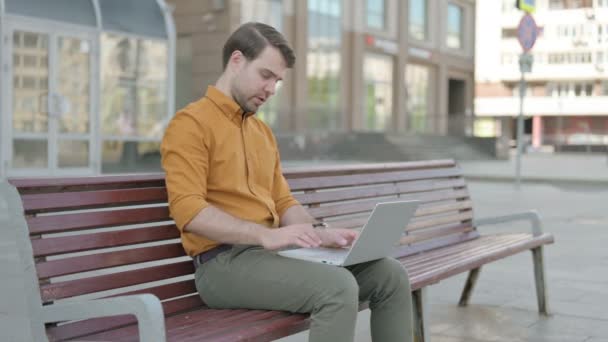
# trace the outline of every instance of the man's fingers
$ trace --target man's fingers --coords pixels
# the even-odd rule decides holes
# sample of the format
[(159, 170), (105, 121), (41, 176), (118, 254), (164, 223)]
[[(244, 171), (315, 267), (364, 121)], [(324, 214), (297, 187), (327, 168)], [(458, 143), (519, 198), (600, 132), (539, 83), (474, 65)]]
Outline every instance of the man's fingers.
[(320, 245), (322, 242), (322, 240), (317, 233), (313, 230), (314, 231), (308, 232), (306, 234), (307, 236), (318, 245)]
[(314, 238), (310, 235), (306, 233), (303, 233), (298, 236), (299, 239), (306, 242), (309, 246), (310, 247), (316, 247), (320, 244), (315, 240), (317, 239)]
[(296, 245), (303, 248), (311, 248), (315, 246), (309, 241), (309, 240), (304, 237), (298, 237), (296, 241)]

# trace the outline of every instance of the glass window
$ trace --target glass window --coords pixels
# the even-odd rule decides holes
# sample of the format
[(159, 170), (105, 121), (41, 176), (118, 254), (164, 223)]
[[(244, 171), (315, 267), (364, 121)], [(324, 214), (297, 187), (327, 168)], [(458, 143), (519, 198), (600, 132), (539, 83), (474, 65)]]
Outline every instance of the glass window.
[(283, 16), (282, 18), (283, 7), (282, 0), (257, 0), (255, 1), (241, 1), (241, 23), (253, 21), (261, 22), (273, 26), (277, 31), (281, 32), (283, 27)]
[(386, 15), (385, 13), (386, 9), (386, 0), (367, 0), (366, 17), (366, 22), (368, 27), (381, 30), (385, 29)]
[(166, 42), (133, 38), (110, 34), (103, 34), (102, 39), (102, 111), (101, 120), (102, 132), (103, 136), (124, 137), (140, 137), (160, 139), (166, 122), (169, 116), (167, 112), (167, 49)]
[(427, 32), (427, 15), (428, 9), (427, 4), (427, 0), (409, 0), (409, 36), (417, 40), (427, 40), (428, 33)]
[(448, 48), (459, 49), (463, 48), (463, 11), (462, 7), (452, 3), (448, 3), (447, 18), (447, 30), (446, 45)]
[(428, 103), (430, 84), (430, 70), (427, 66), (412, 64), (408, 64), (406, 67), (406, 79), (407, 99), (408, 127), (411, 132), (417, 132), (422, 133), (427, 132), (427, 120), (429, 113)]
[(103, 34), (101, 40), (102, 50), (101, 63), (102, 85), (101, 113), (102, 151), (102, 173), (129, 172), (155, 172), (160, 171), (159, 145), (165, 125), (173, 114), (167, 112), (167, 42), (129, 37), (113, 34)]
[(149, 172), (161, 172), (160, 157), (160, 142), (152, 141), (131, 141), (107, 140), (103, 142), (102, 151), (102, 173)]
[(564, 1), (562, 0), (549, 0), (549, 9), (560, 9), (564, 8)]
[(367, 53), (364, 58), (364, 84), (365, 88), (364, 92), (365, 96), (364, 121), (364, 127), (368, 130), (386, 132), (392, 123), (393, 101), (393, 59), (391, 56)]
[(65, 111), (59, 119), (59, 129), (61, 133), (89, 133), (90, 102), (89, 98), (90, 94), (90, 87), (89, 83), (90, 75), (90, 51), (91, 47), (89, 41), (73, 38), (60, 37), (58, 41), (58, 83), (59, 93), (62, 94), (62, 100), (65, 107)]
[(341, 126), (340, 103), (340, 97), (341, 41), (341, 0), (308, 0), (308, 28), (309, 50), (307, 56), (308, 102), (309, 107), (308, 120), (308, 128), (312, 130), (334, 130)]
[(58, 143), (58, 165), (60, 168), (64, 168), (87, 167), (89, 164), (89, 142), (84, 140), (67, 140), (61, 139)]
[[(241, 1), (241, 23), (253, 21), (260, 22), (273, 26), (277, 31), (281, 32), (283, 27), (283, 7), (282, 0), (259, 0), (255, 1)], [(282, 83), (278, 83), (274, 95), (257, 111), (256, 116), (262, 120), (270, 127), (274, 130), (278, 130), (279, 126), (279, 122), (280, 104), (282, 96)]]
[(46, 140), (15, 139), (13, 142), (13, 149), (12, 168), (48, 168), (48, 144)]
[[(12, 127), (15, 132), (22, 133), (44, 133), (48, 132), (48, 95), (47, 86), (49, 72), (48, 65), (48, 36), (43, 34), (20, 31), (15, 31), (13, 35), (13, 56), (20, 60), (20, 66), (14, 68), (13, 76), (14, 84), (20, 84), (13, 91), (13, 116)], [(40, 59), (45, 61), (39, 63)]]

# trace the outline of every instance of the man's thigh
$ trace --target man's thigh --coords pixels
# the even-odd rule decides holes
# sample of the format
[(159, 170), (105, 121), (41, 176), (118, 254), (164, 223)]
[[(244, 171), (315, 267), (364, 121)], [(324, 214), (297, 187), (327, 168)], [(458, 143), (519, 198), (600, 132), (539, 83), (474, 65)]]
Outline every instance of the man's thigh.
[(273, 252), (257, 247), (245, 248), (238, 246), (199, 267), (196, 273), (196, 286), (203, 300), (212, 308), (243, 308), (254, 309), (283, 310), (295, 312), (311, 312), (316, 304), (334, 295), (343, 288), (357, 286), (354, 276), (347, 270), (343, 268), (316, 263), (282, 257)]

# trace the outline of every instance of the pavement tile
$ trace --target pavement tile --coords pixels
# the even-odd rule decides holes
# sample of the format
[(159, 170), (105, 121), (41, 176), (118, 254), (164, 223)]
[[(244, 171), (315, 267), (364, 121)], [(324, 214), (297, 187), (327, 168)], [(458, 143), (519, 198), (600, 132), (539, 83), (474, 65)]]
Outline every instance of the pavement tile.
[(440, 324), (445, 326), (452, 325), (448, 328), (438, 332), (431, 331), (431, 332), (444, 336), (485, 341), (519, 341), (518, 332), (525, 330), (527, 327), (535, 323), (539, 318), (537, 313), (533, 312), (502, 307), (474, 305), (463, 308), (455, 306), (437, 305), (433, 305), (431, 312), (431, 325)]
[(529, 334), (536, 334), (536, 336), (541, 336), (553, 334), (561, 334), (579, 336), (592, 336), (604, 338), (608, 338), (608, 320), (597, 319), (593, 319), (586, 317), (578, 317), (555, 314), (547, 318), (542, 318), (528, 328)]

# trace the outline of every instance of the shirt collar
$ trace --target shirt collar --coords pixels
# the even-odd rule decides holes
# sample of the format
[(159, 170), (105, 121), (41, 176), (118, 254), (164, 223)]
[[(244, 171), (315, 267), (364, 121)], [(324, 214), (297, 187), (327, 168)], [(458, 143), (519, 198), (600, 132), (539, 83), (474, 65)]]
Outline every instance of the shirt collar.
[(241, 107), (230, 97), (222, 92), (214, 86), (208, 86), (207, 91), (205, 96), (210, 100), (216, 104), (221, 111), (227, 118), (235, 123), (240, 126), (242, 123), (243, 119), (255, 114), (254, 112), (247, 112), (243, 117), (243, 111)]

